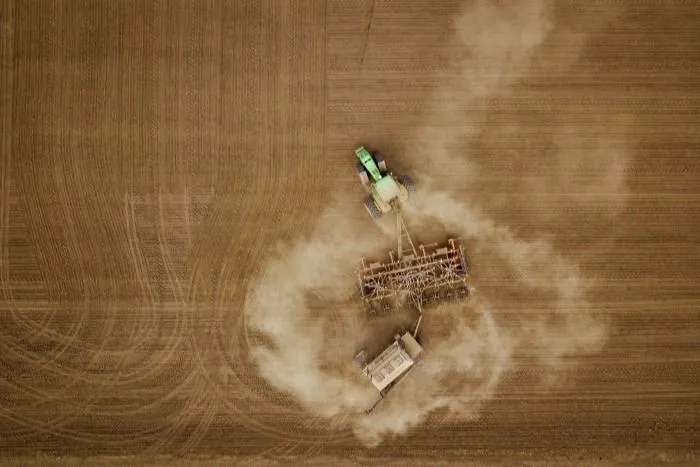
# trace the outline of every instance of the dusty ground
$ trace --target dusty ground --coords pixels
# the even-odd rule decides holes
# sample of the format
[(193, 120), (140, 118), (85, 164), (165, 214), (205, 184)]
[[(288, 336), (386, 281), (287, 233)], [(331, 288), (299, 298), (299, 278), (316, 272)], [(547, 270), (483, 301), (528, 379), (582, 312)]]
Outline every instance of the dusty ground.
[[(2, 55), (0, 211), (0, 455), (15, 459), (94, 456), (109, 465), (119, 456), (203, 455), (231, 459), (414, 461), (430, 459), (513, 462), (694, 462), (700, 442), (700, 231), (700, 12), (695, 1), (561, 2), (358, 1), (79, 1), (5, 0), (0, 10)], [(367, 386), (346, 364), (360, 343), (379, 345), (392, 324), (369, 327), (352, 301), (352, 269), (360, 254), (391, 246), (363, 212), (351, 149), (359, 143), (383, 151), (397, 171), (412, 173), (422, 193), (410, 221), (419, 241), (439, 240), (449, 233), (463, 236), (473, 268), (474, 302), (427, 315), (423, 339), (434, 364), (377, 417), (389, 431), (376, 434), (359, 414)], [(397, 413), (406, 414), (405, 425), (391, 426)]]

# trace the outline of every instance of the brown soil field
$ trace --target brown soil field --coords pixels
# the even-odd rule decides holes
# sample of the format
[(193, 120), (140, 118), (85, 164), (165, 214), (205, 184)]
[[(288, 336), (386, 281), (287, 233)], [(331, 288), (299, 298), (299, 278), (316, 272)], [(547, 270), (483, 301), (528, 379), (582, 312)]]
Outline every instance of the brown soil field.
[[(441, 463), (452, 465), (696, 464), (700, 446), (700, 3), (688, 0), (562, 1), (356, 0), (3, 0), (0, 4), (1, 79), (0, 228), (0, 456), (8, 465), (137, 464), (315, 463), (321, 465)], [(361, 413), (376, 394), (351, 361), (360, 346), (381, 349), (406, 317), (399, 313), (369, 321), (357, 298), (354, 271), (363, 255), (379, 257), (394, 245), (392, 234), (365, 214), (352, 151), (358, 144), (382, 152), (395, 172), (411, 174), (418, 190), (405, 215), (415, 241), (427, 243), (459, 235), (470, 258), (472, 294), (466, 301), (427, 308), (420, 337), (426, 362), (369, 417)]]

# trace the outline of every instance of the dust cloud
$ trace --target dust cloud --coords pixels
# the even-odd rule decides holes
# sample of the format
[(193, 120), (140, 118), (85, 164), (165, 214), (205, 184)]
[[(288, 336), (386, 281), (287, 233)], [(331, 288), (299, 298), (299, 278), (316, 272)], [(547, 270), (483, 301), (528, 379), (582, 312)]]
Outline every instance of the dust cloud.
[[(331, 318), (327, 315), (314, 316), (308, 301), (310, 292), (332, 300), (339, 292), (342, 296), (354, 279), (352, 267), (363, 254), (375, 247), (369, 238), (353, 234), (353, 227), (347, 224), (347, 217), (335, 210), (329, 210), (323, 215), (311, 239), (298, 243), (282, 257), (269, 263), (247, 301), (247, 324), (250, 328), (263, 333), (274, 342), (275, 348), (258, 346), (250, 350), (258, 363), (262, 374), (277, 389), (291, 393), (308, 409), (324, 416), (334, 416), (344, 409), (356, 409), (370, 405), (375, 395), (371, 388), (358, 379), (353, 368), (342, 365), (352, 361), (352, 354), (334, 366), (334, 374), (321, 369), (325, 357), (335, 348), (356, 350), (359, 322), (348, 322), (341, 335), (333, 336), (324, 332)], [(346, 317), (353, 317), (352, 309), (339, 311)]]
[[(626, 181), (626, 172), (631, 164), (627, 130), (633, 125), (629, 118), (622, 116), (612, 117), (601, 114), (599, 122), (583, 122), (577, 128), (566, 124), (554, 135), (552, 145), (555, 149), (555, 156), (552, 161), (553, 175), (536, 181), (526, 181), (526, 190), (530, 195), (530, 201), (541, 207), (547, 207), (557, 203), (576, 204), (589, 209), (593, 206), (604, 206), (606, 210), (603, 214), (608, 217), (616, 216), (626, 204), (630, 191)], [(540, 209), (541, 214), (552, 213), (547, 209)], [(618, 132), (612, 132), (613, 127)]]
[(586, 312), (586, 294), (592, 284), (581, 276), (578, 265), (568, 260), (545, 239), (529, 240), (519, 239), (507, 226), (499, 225), (486, 217), (470, 204), (456, 200), (447, 193), (434, 190), (425, 190), (416, 194), (407, 212), (415, 217), (421, 216), (439, 221), (447, 231), (458, 232), (485, 255), (490, 253), (500, 256), (516, 275), (515, 280), (526, 289), (543, 293), (550, 297), (545, 303), (554, 316), (544, 317), (532, 312), (527, 313), (527, 321), (523, 322), (518, 329), (508, 331), (509, 338), (523, 345), (535, 342), (541, 351), (538, 355), (544, 363), (555, 365), (561, 357), (583, 352), (595, 351), (601, 347), (605, 338), (605, 325)]
[[(262, 375), (277, 389), (293, 395), (307, 411), (327, 417), (354, 414), (350, 419), (355, 433), (367, 446), (377, 445), (386, 434), (401, 433), (421, 422), (430, 412), (442, 408), (465, 417), (476, 416), (482, 403), (489, 399), (508, 364), (512, 345), (508, 337), (500, 332), (484, 299), (478, 297), (466, 304), (446, 304), (430, 310), (430, 320), (426, 320), (421, 333), (425, 347), (425, 363), (415, 368), (412, 377), (404, 380), (370, 417), (362, 413), (376, 401), (378, 394), (351, 361), (364, 342), (377, 339), (363, 309), (350, 296), (354, 295), (354, 273), (358, 258), (383, 247), (380, 229), (360, 232), (362, 226), (351, 225), (345, 212), (330, 208), (321, 218), (310, 238), (299, 242), (280, 257), (269, 262), (248, 298), (246, 306), (247, 325), (251, 331), (263, 333), (273, 345), (257, 345), (250, 349)], [(317, 314), (309, 302), (311, 293), (336, 306), (334, 310), (323, 309)], [(392, 340), (390, 335), (379, 338), (384, 346)]]
[(512, 344), (507, 336), (501, 333), (488, 310), (489, 306), (478, 298), (467, 304), (451, 304), (431, 309), (430, 314), (420, 332), (426, 355), (423, 365), (415, 367), (411, 375), (403, 380), (382, 403), (383, 405), (370, 416), (357, 418), (354, 427), (355, 435), (369, 446), (376, 446), (386, 435), (403, 432), (424, 420), (429, 413), (444, 408), (447, 414), (456, 415), (463, 420), (476, 419), (484, 402), (490, 399), (502, 374), (507, 368), (511, 356)]
[[(606, 326), (585, 310), (586, 295), (591, 284), (582, 278), (578, 266), (556, 250), (548, 239), (520, 239), (508, 226), (499, 224), (480, 208), (477, 199), (458, 198), (451, 190), (470, 180), (451, 178), (444, 167), (455, 168), (454, 173), (479, 174), (479, 163), (456, 149), (459, 140), (479, 134), (485, 116), (472, 112), (467, 119), (460, 109), (467, 105), (502, 95), (527, 75), (533, 56), (554, 29), (551, 10), (545, 2), (473, 2), (455, 22), (456, 65), (459, 73), (434, 96), (446, 105), (438, 115), (428, 115), (415, 137), (430, 155), (430, 165), (420, 168), (419, 190), (406, 210), (413, 223), (440, 223), (445, 230), (467, 239), (474, 255), (495, 255), (511, 271), (522, 288), (543, 295), (549, 315), (528, 314), (528, 320), (515, 327), (499, 325), (498, 310), (491, 299), (476, 292), (468, 301), (431, 308), (419, 335), (425, 350), (425, 363), (415, 368), (370, 417), (362, 414), (378, 396), (351, 359), (368, 339), (377, 339), (356, 299), (354, 268), (362, 255), (382, 254), (393, 234), (390, 223), (373, 230), (369, 221), (356, 221), (335, 204), (320, 218), (314, 232), (268, 263), (249, 294), (246, 305), (248, 331), (264, 335), (268, 341), (251, 345), (251, 353), (263, 375), (274, 388), (294, 396), (308, 412), (327, 417), (344, 415), (358, 438), (373, 447), (388, 436), (400, 434), (424, 421), (432, 413), (463, 421), (477, 418), (484, 403), (492, 398), (504, 373), (515, 368), (515, 353), (534, 346), (542, 364), (555, 366), (562, 356), (594, 351), (604, 345)], [(546, 180), (552, 190), (576, 180), (581, 171), (597, 177), (611, 195), (624, 198), (624, 172), (627, 162), (622, 141), (617, 144), (620, 154), (607, 163), (605, 147), (594, 149), (601, 153), (589, 163), (571, 162), (581, 155), (571, 151), (572, 146), (590, 152), (574, 128), (564, 128), (556, 143), (561, 146), (555, 175)], [(311, 303), (311, 295), (333, 304), (325, 310), (316, 310)], [(543, 191), (539, 185), (531, 190), (534, 201)], [(446, 119), (460, 127), (458, 132), (443, 124)], [(420, 165), (421, 157), (406, 163)]]
[[(456, 24), (456, 41), (464, 52), (461, 62), (459, 90), (464, 94), (478, 98), (489, 97), (509, 86), (526, 73), (533, 54), (552, 29), (552, 25), (548, 5), (542, 1), (537, 1), (520, 4), (513, 2), (509, 5), (484, 0), (475, 2), (473, 6), (459, 18)], [(445, 89), (446, 94), (450, 94), (454, 90)]]

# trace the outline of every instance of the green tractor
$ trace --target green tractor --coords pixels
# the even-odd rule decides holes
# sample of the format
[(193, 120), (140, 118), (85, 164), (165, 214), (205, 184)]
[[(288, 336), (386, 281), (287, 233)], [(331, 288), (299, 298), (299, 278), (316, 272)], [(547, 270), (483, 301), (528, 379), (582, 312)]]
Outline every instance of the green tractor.
[(377, 152), (374, 156), (361, 146), (355, 149), (355, 153), (359, 160), (357, 167), (357, 172), (362, 184), (369, 193), (364, 200), (365, 207), (374, 220), (397, 208), (398, 204), (405, 202), (409, 199), (409, 194), (415, 190), (411, 179), (404, 175), (397, 179), (392, 173), (387, 171), (386, 163), (381, 155)]

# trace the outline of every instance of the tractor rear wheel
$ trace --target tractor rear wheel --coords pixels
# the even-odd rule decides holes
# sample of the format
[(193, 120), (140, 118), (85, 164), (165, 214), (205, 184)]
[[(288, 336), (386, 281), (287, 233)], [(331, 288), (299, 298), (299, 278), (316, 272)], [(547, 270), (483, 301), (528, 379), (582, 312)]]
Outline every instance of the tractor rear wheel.
[(404, 185), (409, 192), (409, 193), (413, 193), (416, 191), (415, 186), (412, 180), (408, 176), (404, 175), (400, 177), (400, 178), (402, 185)]
[(380, 218), (382, 214), (381, 211), (377, 208), (375, 203), (371, 195), (365, 198), (364, 203), (366, 209), (372, 218), (376, 220)]

